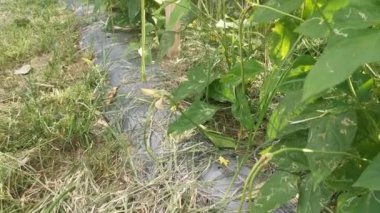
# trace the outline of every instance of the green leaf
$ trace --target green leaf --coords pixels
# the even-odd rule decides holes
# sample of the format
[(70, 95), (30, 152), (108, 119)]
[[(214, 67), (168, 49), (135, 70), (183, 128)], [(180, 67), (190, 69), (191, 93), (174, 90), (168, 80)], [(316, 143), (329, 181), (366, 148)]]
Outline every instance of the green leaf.
[[(321, 11), (322, 13), (330, 23), (335, 12), (346, 6), (347, 6), (349, 0), (304, 0), (304, 8), (303, 12), (304, 16), (305, 17), (309, 18), (309, 16), (315, 16), (313, 17), (320, 16)], [(319, 5), (319, 10), (317, 9), (315, 4)]]
[(217, 132), (212, 131), (208, 130), (204, 130), (202, 131), (209, 140), (213, 143), (215, 147), (220, 148), (231, 149), (235, 148), (236, 144), (235, 145), (235, 140), (229, 137), (227, 137)]
[(301, 181), (301, 183), (299, 186), (299, 196), (297, 210), (298, 213), (320, 213), (323, 208), (328, 204), (333, 193), (333, 192), (328, 189), (324, 184), (321, 184), (314, 188), (314, 184), (309, 176)]
[(138, 0), (127, 0), (126, 4), (127, 4), (128, 9), (128, 13), (129, 19), (131, 22), (135, 22), (134, 21), (137, 17), (140, 12), (140, 6), (141, 8), (140, 1)]
[(248, 130), (252, 131), (254, 128), (254, 122), (252, 112), (251, 114), (251, 109), (250, 104), (244, 92), (243, 94), (242, 87), (240, 86), (235, 89), (235, 103), (233, 103), (232, 108), (232, 112), (234, 117)]
[(208, 97), (218, 101), (223, 102), (227, 101), (232, 103), (235, 102), (234, 86), (229, 84), (222, 83), (221, 84), (220, 79), (216, 79), (209, 87), (208, 92)]
[(303, 35), (308, 36), (312, 38), (320, 38), (325, 37), (328, 35), (329, 29), (326, 24), (322, 17), (312, 17), (304, 22), (299, 26), (295, 29), (295, 33), (296, 32)]
[(314, 10), (315, 10), (315, 6), (313, 0), (304, 0), (303, 10), (302, 13), (302, 17), (305, 18), (306, 18), (313, 14)]
[(380, 190), (380, 154), (378, 154), (367, 167), (353, 186), (358, 187), (363, 187), (373, 191), (376, 190)]
[[(323, 6), (319, 9), (321, 9), (323, 14), (326, 18), (328, 21), (332, 21), (334, 14), (341, 9), (347, 6), (348, 2), (352, 0), (320, 0), (318, 1), (322, 1)], [(320, 15), (318, 11), (315, 8), (315, 13), (319, 15)], [(310, 0), (313, 1), (315, 0)]]
[[(286, 171), (296, 173), (302, 171), (308, 170), (308, 162), (305, 153), (301, 152), (285, 151), (273, 156), (272, 162), (279, 168), (286, 168)], [(308, 131), (306, 130), (300, 130), (288, 135), (282, 136), (280, 141), (265, 151), (260, 154), (265, 154), (266, 151), (272, 153), (279, 150), (284, 149), (291, 148), (304, 149), (307, 143)]]
[(272, 212), (283, 204), (284, 204), (297, 195), (298, 190), (297, 189), (298, 176), (293, 175), (287, 172), (277, 171), (268, 179), (260, 190), (255, 200), (253, 208), (255, 213), (265, 213)]
[(380, 192), (378, 191), (371, 191), (369, 192), (357, 194), (351, 193), (345, 193), (340, 195), (338, 199), (336, 212), (339, 213), (359, 213), (357, 212), (364, 213), (378, 213), (380, 208), (380, 201), (379, 203)]
[(365, 82), (358, 87), (357, 91), (357, 95), (360, 99), (361, 100), (368, 100), (370, 97), (372, 90), (373, 89), (375, 88), (375, 82), (373, 78), (371, 78)]
[(357, 30), (346, 32), (341, 35), (334, 36), (329, 42), (322, 55), (321, 55), (311, 71), (306, 78), (304, 86), (303, 100), (307, 99), (335, 86), (348, 78), (357, 68), (366, 63), (375, 62), (380, 60), (380, 55), (378, 51), (380, 48), (380, 30), (368, 29), (370, 30)]
[[(291, 124), (291, 121), (295, 120), (295, 118), (303, 109), (305, 105), (301, 105), (299, 100), (301, 99), (302, 91), (294, 91), (296, 92), (291, 92), (286, 95), (284, 99), (280, 102), (279, 106), (275, 109), (270, 118), (267, 127), (267, 137), (269, 140), (273, 140), (289, 133), (303, 129), (308, 128), (308, 126), (303, 123), (300, 125), (295, 124)], [(285, 133), (284, 131), (287, 126), (288, 129)]]
[(341, 162), (344, 155), (324, 153), (325, 152), (347, 152), (351, 147), (352, 142), (356, 134), (357, 124), (356, 112), (350, 109), (350, 111), (338, 114), (333, 114), (314, 120), (310, 125), (310, 129), (308, 143), (306, 147), (308, 149), (320, 151), (318, 152), (307, 153), (310, 168), (314, 184), (317, 185), (332, 173), (338, 166)]
[[(241, 62), (237, 62), (231, 69), (228, 73), (222, 76), (220, 82), (234, 86), (236, 86), (242, 83), (241, 74), (241, 66), (240, 68)], [(246, 81), (249, 81), (254, 79), (258, 73), (259, 73), (265, 70), (264, 69), (262, 65), (254, 59), (249, 59), (251, 60), (245, 61), (243, 62), (244, 72)]]
[(204, 64), (200, 64), (192, 68), (191, 69), (188, 74), (188, 80), (183, 82), (177, 87), (173, 93), (173, 99), (176, 103), (177, 102), (191, 96), (196, 95), (197, 95), (203, 92), (206, 87), (214, 81), (217, 77), (217, 75), (213, 72), (211, 70), (208, 65)]
[(204, 102), (197, 101), (192, 104), (182, 115), (169, 125), (168, 132), (168, 134), (180, 134), (186, 131), (194, 128), (201, 124), (205, 123), (207, 121), (213, 117), (213, 116), (219, 108), (219, 107), (212, 105), (208, 104)]
[(303, 87), (304, 80), (307, 74), (312, 68), (316, 61), (312, 56), (308, 55), (302, 55), (297, 58), (293, 64), (292, 68), (284, 80), (281, 84), (278, 89), (281, 92), (285, 93), (285, 94), (290, 92), (301, 91)]
[(291, 21), (287, 19), (286, 19), (276, 22), (276, 23), (272, 31), (273, 31), (271, 35), (272, 35), (273, 44), (271, 48), (272, 48), (272, 54), (278, 59), (282, 60), (286, 57), (297, 38), (297, 34), (293, 32), (296, 25)]
[(295, 77), (310, 71), (312, 67), (315, 63), (316, 62), (315, 58), (310, 55), (302, 55), (298, 57), (297, 58), (292, 65), (292, 69), (289, 73), (287, 77)]
[(275, 20), (284, 16), (282, 13), (277, 12), (277, 11), (281, 11), (285, 13), (289, 13), (299, 8), (302, 3), (302, 0), (270, 0), (263, 4), (267, 7), (274, 8), (272, 9), (265, 8), (263, 7), (256, 7), (256, 9), (253, 14), (253, 21), (259, 23), (269, 23)]
[(380, 24), (380, 5), (378, 1), (373, 0), (350, 0), (349, 5), (335, 14), (334, 19), (335, 24), (334, 26), (337, 30), (350, 29), (364, 29), (368, 27), (373, 26)]
[(359, 177), (362, 172), (367, 165), (366, 163), (357, 159), (345, 159), (343, 163), (336, 169), (334, 171), (327, 179), (326, 181), (328, 185), (332, 186), (335, 191), (344, 191), (351, 190), (352, 186)]

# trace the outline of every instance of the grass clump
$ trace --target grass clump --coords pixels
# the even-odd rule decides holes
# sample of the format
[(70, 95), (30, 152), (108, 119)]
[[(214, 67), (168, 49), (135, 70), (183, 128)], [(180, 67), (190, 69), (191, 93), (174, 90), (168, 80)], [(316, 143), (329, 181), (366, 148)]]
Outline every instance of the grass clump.
[[(163, 211), (174, 212), (206, 212), (210, 210), (206, 194), (200, 190), (199, 175), (209, 164), (210, 159), (205, 158), (205, 162), (197, 162), (196, 156), (204, 156), (205, 148), (201, 143), (188, 148), (172, 143), (165, 144), (163, 155), (159, 157), (158, 162), (153, 163), (145, 153), (138, 151), (128, 143), (128, 137), (119, 130), (104, 124), (104, 113), (106, 98), (106, 74), (91, 63), (92, 55), (78, 51), (79, 31), (77, 20), (73, 14), (65, 10), (55, 1), (21, 0), (6, 0), (0, 2), (0, 18), (3, 23), (0, 27), (0, 119), (0, 212), (124, 212), (128, 211), (143, 212)], [(28, 75), (16, 75), (12, 72), (25, 64), (31, 64), (33, 68)]]
[[(112, 147), (117, 147), (115, 136), (103, 128), (96, 127), (96, 121), (102, 116), (103, 101), (106, 78), (104, 72), (88, 63), (88, 55), (78, 52), (78, 24), (73, 14), (65, 10), (55, 1), (6, 0), (0, 3), (0, 12), (3, 23), (0, 27), (0, 94), (0, 212), (58, 211), (60, 204), (76, 187), (72, 182), (74, 177), (79, 179), (90, 171), (79, 165), (93, 157), (94, 152), (88, 151), (96, 144), (109, 147), (105, 151), (98, 148), (97, 156), (112, 151), (117, 152)], [(14, 75), (13, 71), (24, 64), (31, 64), (34, 69), (26, 76)], [(91, 163), (95, 167), (100, 170), (101, 164)], [(102, 136), (99, 131), (106, 131)], [(107, 164), (108, 157), (102, 164)], [(65, 185), (66, 181), (71, 184)]]

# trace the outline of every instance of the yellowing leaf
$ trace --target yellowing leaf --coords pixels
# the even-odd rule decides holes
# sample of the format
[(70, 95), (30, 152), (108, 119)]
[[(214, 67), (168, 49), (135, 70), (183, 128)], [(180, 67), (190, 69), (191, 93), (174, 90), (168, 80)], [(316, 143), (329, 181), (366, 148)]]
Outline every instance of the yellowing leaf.
[(219, 156), (218, 160), (219, 164), (221, 164), (223, 166), (228, 167), (229, 163), (229, 160), (225, 159), (223, 156)]
[(89, 59), (85, 57), (80, 58), (88, 65), (91, 66), (93, 65), (93, 60)]
[(163, 97), (168, 95), (169, 93), (164, 90), (160, 90), (152, 89), (142, 88), (141, 90), (144, 95), (156, 98), (163, 98)]
[(172, 106), (170, 109), (170, 111), (174, 112), (177, 111), (177, 107), (176, 106)]
[(293, 23), (285, 20), (276, 23), (273, 29), (273, 36), (275, 45), (273, 51), (276, 57), (277, 57), (282, 60), (286, 57), (297, 37), (295, 33), (293, 32), (294, 28), (295, 27)]

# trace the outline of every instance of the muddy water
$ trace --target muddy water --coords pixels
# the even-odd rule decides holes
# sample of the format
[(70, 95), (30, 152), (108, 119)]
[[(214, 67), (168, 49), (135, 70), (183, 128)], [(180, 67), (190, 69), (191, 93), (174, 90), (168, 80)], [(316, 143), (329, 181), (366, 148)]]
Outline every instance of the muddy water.
[[(112, 119), (122, 119), (122, 128), (143, 158), (147, 159), (147, 145), (158, 156), (164, 152), (165, 143), (171, 143), (166, 134), (168, 121), (172, 114), (168, 108), (161, 110), (153, 110), (150, 97), (145, 97), (141, 91), (142, 88), (163, 89), (168, 80), (175, 78), (157, 65), (148, 65), (147, 70), (148, 82), (143, 84), (140, 79), (140, 61), (137, 52), (134, 60), (126, 56), (126, 51), (128, 48), (128, 44), (136, 38), (136, 34), (122, 32), (110, 33), (105, 31), (103, 21), (93, 21), (82, 27), (81, 40), (81, 46), (82, 50), (89, 49), (95, 52), (95, 63), (100, 66), (105, 68), (109, 73), (110, 83), (112, 87), (118, 87), (118, 96), (122, 96), (116, 105), (120, 114)], [(237, 165), (237, 161), (231, 157), (229, 168), (221, 167), (218, 163), (212, 163), (201, 173), (199, 181), (210, 183), (203, 191), (215, 202), (221, 201), (224, 197), (233, 197), (239, 194), (243, 184), (243, 182), (249, 171), (249, 167), (244, 167), (239, 170), (239, 174), (235, 176)], [(82, 19), (97, 20), (91, 15), (92, 7), (82, 7), (78, 0), (66, 0), (67, 7), (74, 10)], [(238, 208), (240, 201), (227, 201), (225, 212), (235, 212)], [(279, 213), (294, 212), (294, 206), (288, 206), (289, 208), (280, 209), (275, 212)], [(220, 153), (225, 156), (232, 156), (231, 153)], [(204, 138), (203, 143), (208, 143)], [(208, 158), (211, 156), (204, 156), (203, 157)], [(150, 165), (154, 166), (154, 162)], [(228, 192), (230, 185), (232, 186)]]

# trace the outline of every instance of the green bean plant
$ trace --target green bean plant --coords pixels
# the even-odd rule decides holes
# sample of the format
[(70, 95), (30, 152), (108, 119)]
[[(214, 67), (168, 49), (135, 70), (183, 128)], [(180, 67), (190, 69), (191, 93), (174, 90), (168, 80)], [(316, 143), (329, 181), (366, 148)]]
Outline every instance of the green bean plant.
[[(193, 101), (187, 109), (180, 109), (180, 115), (169, 127), (168, 134), (180, 134), (196, 127), (218, 147), (236, 149), (247, 146), (247, 153), (260, 152), (261, 158), (253, 165), (241, 194), (241, 204), (248, 201), (251, 212), (270, 212), (297, 197), (297, 212), (378, 212), (380, 205), (380, 73), (379, 65), (380, 57), (380, 0), (270, 0), (266, 1), (231, 1), (236, 7), (224, 5), (225, 13), (217, 17), (205, 12), (205, 1), (198, 1), (194, 9), (209, 17), (207, 25), (218, 43), (216, 50), (217, 60), (224, 60), (227, 65), (225, 69), (218, 69), (213, 61), (199, 63), (188, 72), (188, 80), (182, 83), (175, 89), (170, 98), (175, 107), (185, 99)], [(204, 124), (213, 120), (216, 113), (227, 106), (230, 108), (234, 119), (240, 123), (240, 129), (249, 135), (244, 140), (225, 135), (214, 130)], [(270, 165), (276, 167), (257, 194), (253, 193), (255, 178)], [(265, 131), (265, 141), (258, 143), (257, 136), (260, 131)]]
[[(190, 8), (195, 6), (188, 0), (173, 1), (171, 0), (166, 1), (160, 0), (95, 0), (95, 11), (99, 11), (102, 6), (105, 6), (108, 16), (107, 27), (109, 30), (118, 29), (122, 29), (129, 30), (141, 28), (141, 34), (140, 55), (142, 56), (141, 69), (141, 79), (146, 82), (145, 66), (152, 62), (152, 49), (158, 49), (156, 59), (160, 61), (174, 42), (175, 33), (171, 28), (165, 25), (175, 25), (175, 23), (180, 22), (183, 30), (183, 28), (195, 18), (195, 15)], [(165, 17), (164, 8), (170, 3), (175, 3), (176, 7), (172, 13), (171, 17)]]
[[(376, 212), (380, 207), (380, 123), (380, 74), (379, 67), (380, 55), (377, 51), (380, 47), (380, 2), (376, 0), (278, 0), (256, 1), (188, 0), (172, 1), (97, 0), (98, 4), (105, 3), (108, 8), (122, 17), (120, 23), (142, 27), (142, 37), (143, 57), (150, 51), (152, 41), (161, 41), (157, 57), (161, 58), (172, 44), (175, 32), (165, 29), (163, 9), (168, 2), (178, 4), (168, 23), (182, 22), (181, 31), (197, 17), (198, 33), (207, 36), (215, 54), (190, 69), (188, 73), (188, 79), (179, 85), (169, 98), (181, 114), (169, 127), (168, 134), (178, 134), (196, 128), (219, 148), (236, 149), (247, 148), (243, 160), (248, 163), (249, 153), (260, 153), (260, 157), (252, 167), (240, 196), (242, 204), (248, 201), (251, 212), (270, 212), (297, 196), (297, 212)], [(233, 119), (240, 124), (240, 133), (246, 133), (247, 137), (235, 137), (224, 134), (211, 127), (216, 115), (227, 107), (230, 111)], [(255, 178), (269, 167), (275, 170), (257, 194), (253, 193)], [(186, 99), (193, 102), (187, 109), (181, 109), (180, 102)], [(265, 141), (259, 140), (258, 134), (265, 131)], [(222, 61), (226, 66), (219, 66)]]

